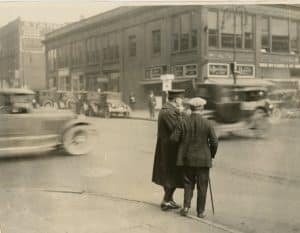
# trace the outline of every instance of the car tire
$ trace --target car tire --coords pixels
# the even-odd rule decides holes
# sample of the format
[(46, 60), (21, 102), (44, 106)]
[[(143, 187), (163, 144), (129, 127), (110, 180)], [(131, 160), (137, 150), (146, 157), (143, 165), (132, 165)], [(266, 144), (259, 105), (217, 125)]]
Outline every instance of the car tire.
[(53, 102), (51, 101), (47, 101), (43, 103), (43, 106), (49, 108), (51, 107), (52, 109), (53, 105)]
[(276, 123), (280, 121), (281, 119), (283, 114), (281, 109), (279, 108), (274, 108), (271, 115), (270, 119), (272, 123)]
[(85, 155), (91, 152), (93, 148), (94, 144), (95, 137), (94, 132), (89, 126), (85, 125), (80, 125), (69, 128), (64, 134), (63, 137), (63, 146), (66, 152), (70, 155)]

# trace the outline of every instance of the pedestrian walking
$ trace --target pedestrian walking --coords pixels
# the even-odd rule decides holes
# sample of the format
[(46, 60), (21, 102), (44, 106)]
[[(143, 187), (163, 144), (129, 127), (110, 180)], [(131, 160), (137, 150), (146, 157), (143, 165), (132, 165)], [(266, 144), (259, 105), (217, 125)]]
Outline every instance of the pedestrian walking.
[(181, 120), (181, 114), (179, 109), (182, 104), (184, 90), (171, 90), (168, 97), (169, 101), (162, 108), (159, 113), (158, 120), (158, 125), (157, 142), (156, 146), (153, 170), (152, 178), (152, 182), (156, 183), (164, 188), (164, 196), (161, 205), (161, 210), (177, 209), (181, 207), (174, 201), (173, 196), (176, 188), (183, 188), (183, 183), (182, 176), (179, 169), (176, 165), (176, 158), (178, 150), (178, 143), (175, 143), (170, 140), (170, 137), (172, 133)]
[(179, 147), (176, 165), (181, 168), (183, 173), (184, 193), (184, 198), (183, 207), (180, 212), (182, 216), (186, 216), (188, 213), (191, 205), (191, 201), (193, 196), (193, 191), (196, 184), (197, 188), (197, 216), (201, 218), (205, 217), (204, 213), (205, 209), (206, 197), (209, 178), (209, 171), (212, 166), (212, 160), (215, 156), (218, 146), (218, 140), (214, 130), (208, 120), (202, 118), (201, 113), (203, 107), (207, 102), (201, 98), (193, 98), (188, 102), (191, 107), (192, 114), (184, 118), (175, 130), (171, 136), (171, 140), (175, 142), (179, 142)]
[(131, 109), (134, 110), (135, 110), (136, 100), (136, 99), (135, 95), (132, 91), (129, 96), (129, 104)]
[(150, 91), (148, 98), (148, 110), (149, 108), (150, 119), (155, 119), (155, 113), (156, 101), (156, 97), (154, 96), (154, 92), (152, 91)]

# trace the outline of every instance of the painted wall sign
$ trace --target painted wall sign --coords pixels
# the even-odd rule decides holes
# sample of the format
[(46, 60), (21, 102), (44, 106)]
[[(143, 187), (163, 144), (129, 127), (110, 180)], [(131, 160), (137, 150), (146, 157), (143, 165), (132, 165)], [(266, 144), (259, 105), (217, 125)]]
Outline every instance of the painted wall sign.
[(221, 63), (208, 63), (207, 65), (208, 73), (207, 71), (208, 77), (229, 77), (229, 64)]
[(254, 79), (255, 75), (255, 67), (254, 65), (246, 64), (237, 64), (238, 77), (246, 77), (244, 78), (253, 77)]

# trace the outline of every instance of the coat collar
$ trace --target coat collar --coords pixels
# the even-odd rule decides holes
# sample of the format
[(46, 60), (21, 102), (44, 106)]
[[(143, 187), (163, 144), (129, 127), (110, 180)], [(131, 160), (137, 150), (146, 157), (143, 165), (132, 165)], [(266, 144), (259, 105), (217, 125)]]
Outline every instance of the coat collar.
[(163, 109), (175, 109), (177, 108), (170, 103), (168, 101), (167, 104), (166, 102), (162, 108)]

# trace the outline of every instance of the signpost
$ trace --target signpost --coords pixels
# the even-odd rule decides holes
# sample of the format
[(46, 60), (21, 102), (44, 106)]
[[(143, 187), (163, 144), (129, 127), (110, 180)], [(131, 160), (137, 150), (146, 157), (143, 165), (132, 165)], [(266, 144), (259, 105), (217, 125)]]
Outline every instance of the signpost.
[(166, 75), (161, 75), (160, 78), (162, 81), (162, 89), (166, 94), (166, 102), (168, 99), (168, 91), (172, 89), (172, 82), (174, 79), (174, 75), (172, 74), (164, 74)]

